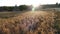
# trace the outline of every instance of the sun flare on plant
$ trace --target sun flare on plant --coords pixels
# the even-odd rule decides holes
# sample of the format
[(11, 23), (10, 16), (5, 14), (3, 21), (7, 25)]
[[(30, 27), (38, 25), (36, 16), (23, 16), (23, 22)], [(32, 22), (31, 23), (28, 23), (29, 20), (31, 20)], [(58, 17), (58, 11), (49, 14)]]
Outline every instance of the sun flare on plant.
[(32, 7), (32, 12), (35, 12), (36, 7), (38, 7), (38, 5), (33, 4)]
[(35, 11), (35, 7), (32, 7), (32, 11), (34, 12)]
[(32, 6), (32, 10), (31, 13), (35, 13), (35, 8), (36, 7)]

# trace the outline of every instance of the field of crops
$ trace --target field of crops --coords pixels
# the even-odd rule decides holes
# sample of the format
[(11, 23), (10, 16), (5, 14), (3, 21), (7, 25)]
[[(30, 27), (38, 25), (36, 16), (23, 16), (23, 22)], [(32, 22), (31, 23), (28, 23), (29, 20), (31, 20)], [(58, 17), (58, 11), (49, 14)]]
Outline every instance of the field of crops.
[[(49, 13), (48, 11), (35, 11), (36, 12), (28, 11), (28, 12), (22, 12), (22, 13), (20, 12), (20, 13), (19, 12), (0, 12), (0, 34), (55, 34), (56, 31), (56, 32), (58, 27), (57, 26), (59, 26), (60, 27), (59, 25), (56, 25), (56, 24), (58, 24), (58, 22), (56, 22), (56, 20), (55, 19), (57, 19), (56, 17), (57, 17), (57, 15), (59, 15), (59, 12), (52, 12), (51, 10)], [(13, 17), (10, 17), (12, 15)], [(9, 18), (6, 18), (8, 16)], [(16, 15), (15, 17), (14, 15)], [(55, 23), (57, 23), (55, 24)], [(6, 17), (5, 16), (6, 16)], [(59, 17), (58, 17), (59, 18)], [(56, 26), (55, 25), (56, 25)], [(57, 28), (56, 27), (57, 27)]]
[(59, 34), (60, 34), (60, 11), (58, 11), (54, 13), (58, 16), (55, 18), (55, 27), (58, 31)]

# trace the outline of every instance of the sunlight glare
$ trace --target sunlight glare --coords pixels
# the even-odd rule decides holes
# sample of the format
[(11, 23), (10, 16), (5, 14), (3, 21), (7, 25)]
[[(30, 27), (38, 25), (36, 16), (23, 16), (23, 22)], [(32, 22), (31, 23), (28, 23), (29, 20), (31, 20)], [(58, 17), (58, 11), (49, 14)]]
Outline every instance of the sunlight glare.
[(32, 11), (34, 12), (35, 11), (35, 7), (32, 7)]
[(32, 12), (34, 12), (36, 7), (40, 6), (39, 5), (33, 4), (32, 8)]

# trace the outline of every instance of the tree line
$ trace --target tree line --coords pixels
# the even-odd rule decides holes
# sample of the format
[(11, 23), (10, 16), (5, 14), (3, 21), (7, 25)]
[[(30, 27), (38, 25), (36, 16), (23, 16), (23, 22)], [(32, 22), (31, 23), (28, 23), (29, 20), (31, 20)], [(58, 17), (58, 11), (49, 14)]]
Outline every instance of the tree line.
[(0, 7), (0, 11), (19, 11), (30, 10), (28, 8), (30, 7), (26, 5), (21, 5), (19, 6), (4, 6)]

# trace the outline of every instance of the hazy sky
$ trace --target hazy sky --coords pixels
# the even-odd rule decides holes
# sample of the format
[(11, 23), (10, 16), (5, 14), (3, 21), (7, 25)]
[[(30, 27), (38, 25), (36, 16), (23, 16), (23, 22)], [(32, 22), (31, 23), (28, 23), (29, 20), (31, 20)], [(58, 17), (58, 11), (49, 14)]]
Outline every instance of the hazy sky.
[(60, 0), (0, 0), (0, 6), (14, 6), (15, 4), (20, 5), (24, 4), (28, 5), (32, 5), (30, 4), (34, 5), (45, 4), (55, 4), (56, 2), (60, 2)]

